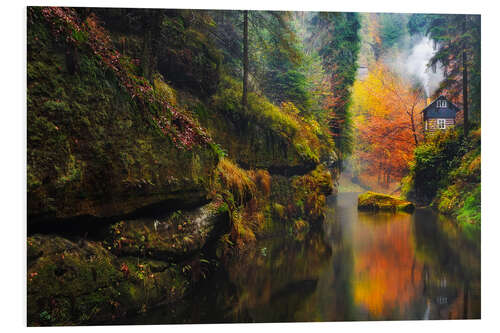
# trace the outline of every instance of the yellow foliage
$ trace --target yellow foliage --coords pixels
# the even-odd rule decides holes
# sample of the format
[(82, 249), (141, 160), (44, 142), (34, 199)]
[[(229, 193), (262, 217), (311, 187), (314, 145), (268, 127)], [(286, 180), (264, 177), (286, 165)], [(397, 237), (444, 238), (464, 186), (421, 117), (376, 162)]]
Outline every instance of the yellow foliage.
[(296, 232), (301, 232), (308, 228), (308, 223), (306, 221), (299, 219), (294, 221), (294, 228)]
[(256, 170), (252, 170), (248, 172), (251, 178), (257, 186), (259, 190), (263, 192), (263, 194), (267, 195), (270, 193), (271, 187), (271, 177), (268, 171), (263, 169), (260, 169)]
[(476, 129), (478, 130), (474, 130), (470, 132), (470, 136), (474, 139), (476, 140), (480, 140), (481, 138), (481, 128)]
[(388, 67), (381, 63), (377, 63), (370, 67), (368, 76), (363, 80), (357, 80), (353, 86), (353, 109), (357, 117), (375, 116), (384, 117), (395, 113), (400, 114), (407, 114), (413, 111), (415, 114), (423, 109), (425, 105), (423, 97), (420, 93), (413, 90), (411, 84), (392, 72)]
[(289, 113), (298, 115), (300, 112), (300, 110), (291, 102), (283, 102), (282, 101), (281, 106), (282, 111)]
[[(255, 241), (255, 233), (263, 225), (265, 218), (263, 211), (268, 196), (270, 192), (271, 182), (271, 177), (268, 171), (260, 169), (247, 171), (239, 167), (229, 159), (224, 157), (219, 162), (217, 169), (219, 181), (217, 187), (217, 191), (221, 193), (229, 207), (231, 223), (230, 239), (239, 247), (243, 247), (247, 243)], [(260, 195), (256, 194), (260, 191)]]
[(468, 168), (469, 174), (478, 173), (480, 173), (481, 165), (481, 155), (479, 155), (469, 164)]
[(245, 197), (254, 197), (257, 189), (255, 184), (246, 171), (240, 168), (230, 160), (226, 157), (221, 158), (217, 167), (218, 174), (220, 179), (223, 183), (224, 187), (228, 188), (235, 197), (239, 198), (241, 203)]
[(355, 155), (359, 156), (366, 168), (380, 179), (390, 170), (391, 180), (395, 180), (402, 175), (412, 157), (416, 144), (422, 140), (423, 133), (421, 112), (425, 106), (423, 91), (419, 89), (414, 89), (411, 83), (390, 70), (384, 63), (377, 63), (370, 66), (368, 75), (362, 80), (357, 80), (353, 86), (351, 110), (356, 131)]
[(278, 203), (273, 203), (273, 210), (277, 216), (281, 219), (285, 219), (286, 215), (285, 208), (284, 206)]
[(232, 237), (236, 242), (239, 247), (243, 247), (246, 242), (251, 242), (256, 240), (255, 235), (250, 226), (244, 219), (240, 211), (236, 209), (232, 214), (232, 221), (233, 225), (232, 232)]

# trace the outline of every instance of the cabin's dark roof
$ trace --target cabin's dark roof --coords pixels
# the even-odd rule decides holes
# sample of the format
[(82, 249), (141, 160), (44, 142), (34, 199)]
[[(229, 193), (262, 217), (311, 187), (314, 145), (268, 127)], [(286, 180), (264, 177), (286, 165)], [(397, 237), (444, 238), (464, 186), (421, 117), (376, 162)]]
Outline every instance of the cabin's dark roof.
[[(425, 108), (422, 111), (424, 115), (424, 119), (445, 118), (443, 119), (450, 118), (455, 118), (458, 111), (458, 107), (456, 106), (443, 96), (442, 95), (437, 98)], [(437, 108), (437, 100), (447, 100), (447, 108)]]

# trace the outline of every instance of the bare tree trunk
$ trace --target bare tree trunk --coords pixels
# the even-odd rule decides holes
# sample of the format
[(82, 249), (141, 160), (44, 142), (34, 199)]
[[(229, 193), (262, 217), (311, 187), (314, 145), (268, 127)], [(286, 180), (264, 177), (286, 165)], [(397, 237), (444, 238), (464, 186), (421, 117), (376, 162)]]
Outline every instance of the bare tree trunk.
[(468, 85), (467, 64), (467, 56), (465, 50), (462, 55), (463, 65), (463, 101), (464, 123), (464, 135), (467, 139), (469, 128), (468, 105)]
[(244, 11), (243, 40), (244, 51), (243, 54), (243, 84), (242, 105), (244, 110), (246, 110), (248, 102), (247, 98), (248, 90), (248, 34), (248, 11), (246, 10)]
[(377, 182), (380, 186), (381, 184), (381, 173), (383, 172), (382, 168), (382, 164), (383, 163), (379, 162), (379, 169)]
[(412, 110), (412, 114), (410, 118), (411, 120), (411, 126), (414, 138), (415, 144), (416, 148), (417, 147), (419, 143), (418, 140), (416, 129), (414, 117), (413, 112)]
[[(463, 101), (464, 123), (464, 137), (467, 138), (469, 129), (468, 105), (468, 84), (467, 61), (467, 55), (465, 49), (465, 45), (463, 45), (464, 49), (462, 54), (463, 70)], [(463, 32), (466, 33), (466, 23), (467, 15), (464, 15), (463, 28)]]
[(144, 77), (151, 83), (153, 82), (153, 75), (157, 64), (156, 53), (156, 49), (159, 42), (160, 35), (161, 23), (162, 15), (160, 11), (156, 11), (148, 10), (148, 14), (145, 16), (145, 20), (143, 23), (144, 35), (142, 55), (141, 64)]
[[(69, 43), (66, 48), (65, 57), (66, 65), (68, 72), (72, 75), (80, 70), (79, 62), (80, 63), (78, 51), (75, 45)], [(81, 22), (85, 22), (92, 12), (92, 8), (81, 7), (75, 8), (75, 12), (79, 15)]]
[(75, 73), (79, 71), (79, 55), (76, 46), (70, 43), (68, 43), (66, 47), (65, 58), (66, 66), (68, 71), (70, 75), (74, 75)]
[(142, 73), (145, 78), (149, 81), (151, 82), (152, 80), (151, 69), (151, 30), (147, 29), (144, 34), (143, 45), (143, 52), (141, 61)]

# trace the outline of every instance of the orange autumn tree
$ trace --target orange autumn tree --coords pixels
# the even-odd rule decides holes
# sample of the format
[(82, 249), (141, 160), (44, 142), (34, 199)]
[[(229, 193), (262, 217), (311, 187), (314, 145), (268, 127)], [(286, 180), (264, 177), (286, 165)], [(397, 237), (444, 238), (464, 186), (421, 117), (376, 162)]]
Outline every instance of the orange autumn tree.
[(363, 174), (372, 175), (371, 186), (375, 185), (375, 177), (377, 185), (388, 187), (392, 181), (399, 181), (404, 174), (408, 163), (412, 158), (414, 149), (422, 139), (422, 121), (420, 111), (425, 107), (423, 89), (414, 87), (411, 83), (390, 70), (387, 66), (381, 63), (377, 63), (370, 68), (368, 76), (363, 80), (359, 80), (354, 84), (352, 93), (353, 101), (351, 110), (354, 116), (354, 122), (356, 129), (356, 143), (355, 148)]

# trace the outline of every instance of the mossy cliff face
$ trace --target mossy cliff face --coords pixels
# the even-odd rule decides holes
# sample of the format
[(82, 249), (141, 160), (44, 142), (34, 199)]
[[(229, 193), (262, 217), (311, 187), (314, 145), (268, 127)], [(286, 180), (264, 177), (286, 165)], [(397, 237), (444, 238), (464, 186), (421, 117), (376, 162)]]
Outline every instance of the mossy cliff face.
[[(179, 299), (206, 270), (206, 261), (201, 261), (202, 250), (211, 239), (227, 228), (227, 212), (213, 203), (199, 208), (207, 201), (219, 157), (211, 141), (186, 110), (177, 109), (170, 104), (168, 92), (159, 75), (152, 84), (140, 77), (139, 70), (129, 58), (116, 56), (111, 47), (102, 49), (95, 48), (106, 35), (91, 17), (81, 24), (73, 10), (30, 8), (28, 12), (28, 185), (28, 223), (57, 218), (70, 223), (66, 218), (87, 215), (98, 217), (120, 216), (153, 204), (164, 206), (167, 212), (173, 209), (186, 219), (177, 223), (169, 216), (159, 222), (156, 229), (146, 222), (124, 221), (123, 235), (118, 224), (113, 225), (107, 238), (86, 240), (84, 232), (65, 238), (54, 235), (31, 235), (28, 240), (28, 325), (54, 325), (107, 322), (126, 314), (145, 310), (150, 306)], [(186, 207), (199, 207), (192, 212)], [(162, 231), (168, 226), (168, 234)]]
[(70, 75), (65, 54), (66, 44), (53, 36), (48, 25), (35, 11), (30, 18), (31, 22), (28, 26), (28, 147), (27, 155), (28, 199), (28, 217), (44, 216), (64, 218), (79, 215), (111, 216), (125, 214), (142, 207), (165, 200), (195, 204), (204, 200), (218, 157), (207, 143), (194, 145), (188, 149), (182, 149), (154, 123), (156, 105), (154, 101), (149, 104), (140, 102), (123, 89), (117, 75), (105, 67), (98, 58), (83, 47), (78, 54), (78, 71)]
[[(306, 173), (312, 170), (323, 160), (333, 154), (333, 140), (325, 134), (326, 130), (315, 121), (311, 119), (301, 117), (292, 103), (285, 103), (280, 107), (274, 105), (265, 98), (254, 94), (249, 95), (248, 106), (245, 111), (241, 106), (241, 83), (226, 75), (222, 78), (217, 92), (207, 104), (193, 102), (192, 108), (196, 111), (201, 122), (209, 129), (211, 134), (230, 157), (243, 167), (268, 170), (272, 174), (279, 174), (289, 176)], [(208, 110), (212, 110), (217, 113), (218, 117), (211, 117)]]
[(230, 232), (220, 239), (219, 255), (227, 250), (228, 245), (242, 248), (258, 239), (292, 234), (302, 238), (311, 228), (320, 226), (326, 211), (326, 196), (332, 193), (334, 188), (333, 180), (336, 176), (334, 172), (327, 169), (323, 164), (319, 164), (314, 170), (303, 175), (297, 175), (290, 177), (279, 175), (271, 175), (267, 170), (245, 170), (224, 158), (218, 167), (219, 177), (217, 184), (220, 188), (218, 194), (229, 211), (230, 219)]
[(325, 215), (326, 203), (326, 196), (331, 195), (334, 189), (333, 180), (335, 175), (323, 165), (318, 165), (314, 170), (304, 175), (296, 176), (289, 178), (277, 175), (273, 177), (271, 187), (271, 194), (270, 199), (272, 203), (271, 212), (274, 221), (282, 221), (273, 227), (279, 228), (279, 225), (285, 223), (286, 227), (293, 232), (300, 233), (309, 230), (309, 227), (316, 225), (322, 221)]

